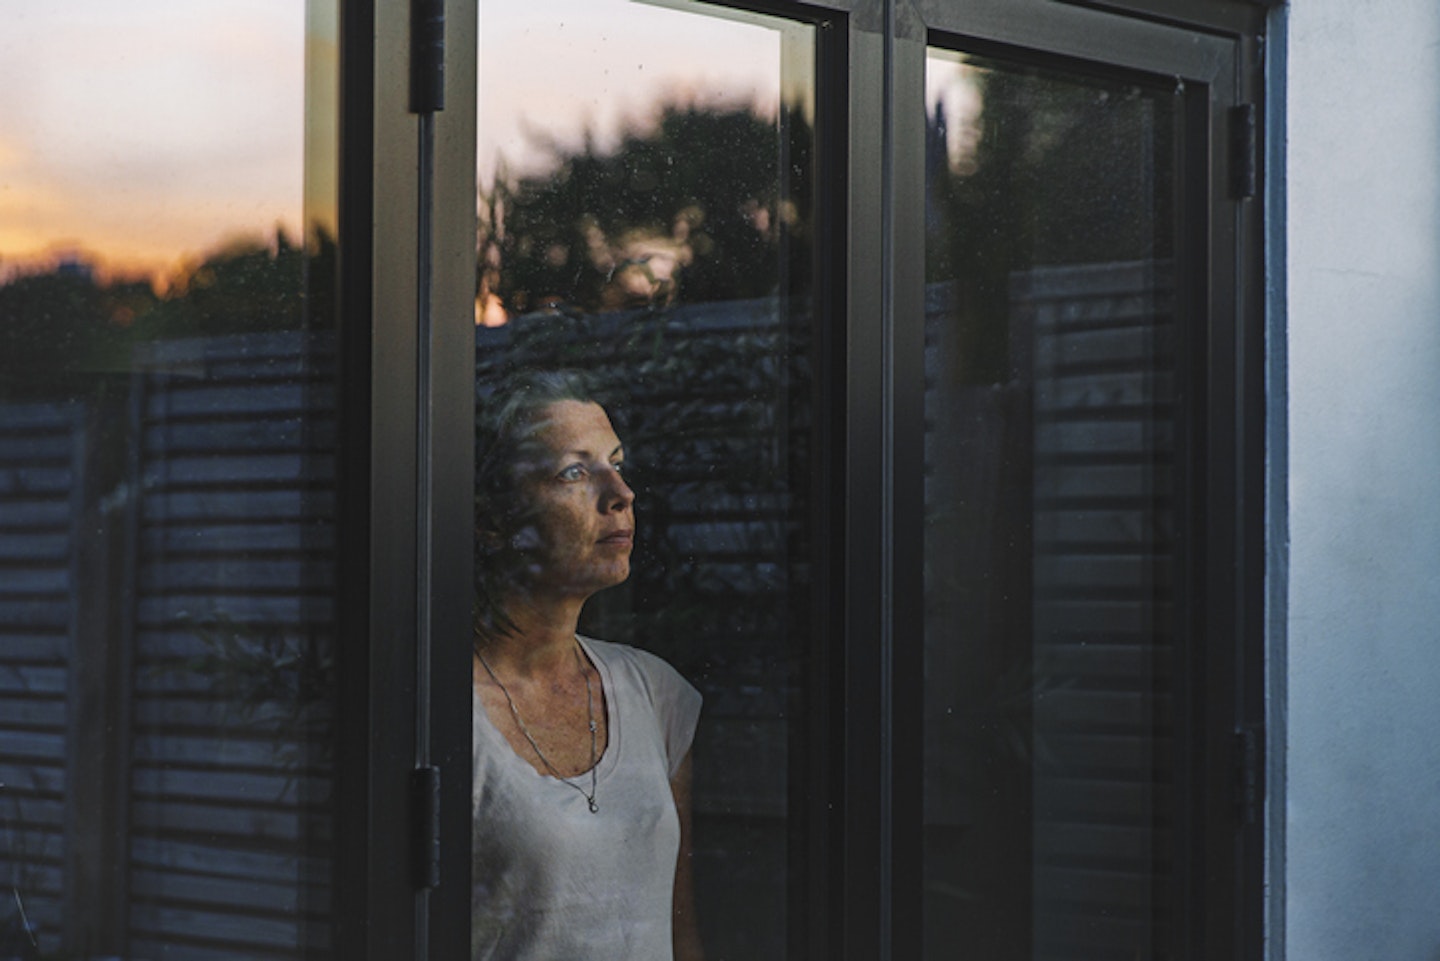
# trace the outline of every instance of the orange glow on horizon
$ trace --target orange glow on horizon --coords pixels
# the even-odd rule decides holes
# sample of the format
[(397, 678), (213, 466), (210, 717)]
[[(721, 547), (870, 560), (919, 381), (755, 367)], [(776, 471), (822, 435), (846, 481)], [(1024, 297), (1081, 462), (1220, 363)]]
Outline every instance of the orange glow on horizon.
[(161, 0), (132, 0), (123, 5), (103, 0), (67, 0), (66, 4), (36, 5), (8, 18), (0, 43), (0, 88), (25, 94), (0, 98), (0, 280), (81, 263), (101, 282), (146, 280), (162, 291), (205, 258), (240, 244), (250, 249), (273, 247), (278, 230), (298, 245), (306, 220), (334, 231), (334, 170), (307, 171), (307, 148), (313, 168), (333, 160), (334, 107), (325, 102), (335, 89), (323, 74), (334, 69), (335, 28), (329, 0), (212, 0), (207, 4), (179, 5)]

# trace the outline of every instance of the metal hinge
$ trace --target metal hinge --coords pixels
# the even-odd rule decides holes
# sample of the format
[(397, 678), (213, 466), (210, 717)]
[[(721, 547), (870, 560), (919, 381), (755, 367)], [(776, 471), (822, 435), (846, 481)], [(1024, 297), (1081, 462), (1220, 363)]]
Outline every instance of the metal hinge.
[(440, 879), (440, 769), (432, 766), (415, 769), (412, 774), (412, 799), (413, 825), (412, 849), (414, 853), (413, 874), (416, 890), (429, 890), (438, 886)]
[(444, 0), (411, 0), (411, 72), (410, 105), (411, 112), (419, 114), (436, 112), (444, 109), (444, 51), (445, 11)]
[(1254, 104), (1242, 104), (1229, 109), (1229, 121), (1231, 186), (1232, 197), (1237, 200), (1255, 197), (1257, 192), (1259, 157), (1256, 108)]
[(1261, 730), (1256, 726), (1247, 726), (1234, 733), (1235, 797), (1238, 823), (1243, 826), (1253, 825), (1259, 821), (1264, 800), (1264, 744)]

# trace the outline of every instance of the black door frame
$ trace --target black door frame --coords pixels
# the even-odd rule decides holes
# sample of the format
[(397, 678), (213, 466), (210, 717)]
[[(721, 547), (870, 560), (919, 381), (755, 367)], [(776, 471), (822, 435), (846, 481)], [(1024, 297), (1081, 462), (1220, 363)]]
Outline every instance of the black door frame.
[[(1191, 733), (1202, 748), (1194, 781), (1198, 958), (1259, 958), (1262, 950), (1263, 818), (1237, 800), (1234, 772), (1263, 785), (1246, 746), (1263, 742), (1264, 394), (1261, 214), (1259, 199), (1231, 196), (1237, 104), (1260, 104), (1264, 11), (1242, 0), (823, 0), (734, 4), (817, 23), (818, 248), (817, 285), (818, 428), (826, 442), (816, 464), (818, 546), (828, 567), (818, 573), (814, 614), (830, 644), (817, 654), (816, 695), (806, 723), (828, 736), (804, 770), (812, 878), (793, 951), (808, 957), (906, 958), (919, 957), (921, 660), (920, 584), (923, 537), (923, 177), (925, 49), (937, 44), (1179, 79), (1186, 85), (1188, 143), (1203, 145), (1202, 182), (1188, 185), (1187, 228), (1208, 265), (1193, 290), (1206, 306), (1193, 361), (1203, 400), (1194, 477), (1203, 493), (1195, 587), (1204, 602)], [(341, 6), (341, 567), (341, 730), (335, 858), (336, 954), (348, 958), (464, 957), (468, 949), (469, 875), (469, 644), (473, 335), (476, 4), (447, 4), (445, 109), (424, 122), (409, 110), (410, 5), (349, 0)], [(417, 758), (440, 769), (440, 885), (417, 894), (411, 867), (431, 838), (409, 830), (423, 811), (414, 789)], [(433, 180), (423, 189), (425, 138), (433, 145)]]

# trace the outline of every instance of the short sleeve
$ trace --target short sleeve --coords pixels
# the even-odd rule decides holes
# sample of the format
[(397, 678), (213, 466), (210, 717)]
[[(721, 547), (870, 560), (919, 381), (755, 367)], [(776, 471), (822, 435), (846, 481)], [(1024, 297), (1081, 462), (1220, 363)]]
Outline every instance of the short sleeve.
[(668, 677), (665, 685), (671, 687), (671, 693), (663, 701), (657, 697), (657, 713), (660, 718), (666, 744), (668, 765), (668, 776), (673, 779), (692, 744), (702, 706), (702, 696), (697, 689), (665, 662), (659, 661)]
[[(652, 653), (624, 645), (607, 645), (632, 666), (638, 680), (645, 690), (654, 709), (665, 747), (668, 777), (673, 779), (692, 744), (702, 706), (702, 694), (666, 661)], [(604, 643), (585, 638), (592, 646), (599, 647)]]

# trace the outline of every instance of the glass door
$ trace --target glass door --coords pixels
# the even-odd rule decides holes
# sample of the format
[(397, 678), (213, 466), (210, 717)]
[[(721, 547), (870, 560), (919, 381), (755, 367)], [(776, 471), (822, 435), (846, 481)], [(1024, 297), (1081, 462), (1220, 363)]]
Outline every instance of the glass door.
[[(520, 371), (573, 372), (607, 412), (624, 454), (624, 480), (634, 495), (628, 577), (588, 601), (578, 627), (583, 636), (657, 655), (704, 699), (697, 726), (682, 733), (694, 767), (682, 812), (694, 826), (682, 843), (681, 872), (693, 875), (694, 913), (675, 905), (677, 957), (703, 944), (708, 957), (781, 957), (804, 936), (806, 890), (817, 879), (805, 855), (808, 755), (818, 745), (803, 725), (818, 679), (814, 589), (824, 565), (816, 555), (816, 348), (815, 89), (816, 27), (811, 23), (691, 2), (481, 0), (479, 30), (478, 170), (480, 228), (474, 326), (481, 486), (494, 483), (495, 411), (504, 409)], [(489, 801), (508, 764), (543, 762), (544, 739), (515, 751), (493, 736), (511, 729), (510, 715), (476, 711), (473, 936), (479, 957), (493, 942), (502, 957), (519, 909), (504, 893), (545, 848), (536, 838), (515, 849), (510, 816)], [(626, 743), (612, 739), (595, 766), (598, 780), (581, 771), (572, 783), (597, 791), (598, 812), (578, 814), (580, 838), (605, 833), (606, 821), (630, 814), (606, 805), (617, 794)], [(477, 585), (514, 584), (515, 556), (477, 551)], [(584, 898), (647, 887), (610, 860)], [(527, 705), (515, 675), (500, 663), (476, 687), (501, 684), (517, 717)], [(477, 494), (477, 540), (495, 502)], [(617, 724), (632, 707), (617, 693), (609, 710)], [(628, 918), (640, 894), (606, 912)], [(482, 623), (480, 653), (499, 647)], [(648, 832), (632, 843), (644, 847), (658, 836)], [(642, 797), (617, 803), (644, 810)]]
[[(513, 897), (517, 862), (604, 820), (615, 748), (607, 643), (635, 652), (703, 704), (663, 767), (682, 823), (672, 901), (676, 956), (796, 958), (1215, 959), (1245, 956), (1257, 942), (1243, 906), (1260, 904), (1252, 797), (1234, 787), (1256, 704), (1258, 613), (1253, 585), (1260, 440), (1255, 212), (1244, 100), (1255, 88), (1255, 34), (1195, 29), (1201, 5), (1175, 0), (1147, 19), (1054, 0), (852, 0), (731, 5), (678, 0), (480, 1), (475, 40), (475, 243), (450, 279), (465, 295), (443, 321), (473, 387), (446, 395), (477, 422), (475, 456), (433, 461), (450, 477), (478, 478), (458, 528), (435, 527), (436, 544), (465, 545), (474, 580), (432, 597), (473, 617), (434, 676), (472, 702), (435, 724), (435, 743), (469, 752), (465, 905), (445, 900), (446, 931), (462, 916), (474, 956), (549, 923)], [(573, 695), (569, 743), (517, 661), (494, 613), (554, 576), (534, 495), (546, 482), (599, 484), (626, 525), (623, 576), (586, 595), (574, 660), (553, 689)], [(604, 455), (528, 474), (564, 402), (603, 416)], [(555, 831), (536, 831), (494, 797), (507, 768), (556, 795)], [(538, 371), (587, 385), (532, 409), (516, 399)], [(606, 860), (576, 888), (593, 916), (593, 889), (633, 890)], [(472, 173), (453, 141), (436, 176)]]
[(1230, 190), (1235, 44), (1070, 8), (931, 5), (926, 46), (906, 45), (898, 56), (924, 124), (923, 189), (910, 190), (909, 237), (923, 237), (923, 330), (911, 333), (914, 403), (923, 409), (923, 517), (909, 516), (924, 546), (917, 626), (925, 641), (913, 665), (921, 690), (921, 904), (924, 957), (953, 957), (957, 947), (998, 960), (1232, 957), (1235, 930), (1195, 909), (1219, 873), (1238, 871), (1234, 847), (1209, 832), (1234, 830), (1233, 798), (1215, 783), (1230, 776), (1228, 750), (1243, 713), (1234, 681), (1241, 654), (1234, 568), (1214, 567), (1236, 529), (1225, 513), (1240, 472), (1231, 381), (1236, 327), (1234, 230), (1244, 201)]
[(0, 719), (0, 951), (6, 957), (327, 958), (333, 950), (337, 690), (338, 493), (344, 481), (337, 435), (338, 4), (316, 3), (111, 4), (76, 1), (8, 12), (0, 50), (4, 227), (0, 227)]
[(1176, 604), (1188, 546), (1179, 525), (1188, 493), (1177, 457), (1185, 388), (1176, 357), (1187, 314), (1176, 306), (1176, 126), (1181, 107), (1172, 84), (1100, 79), (932, 47), (926, 66), (930, 182), (927, 187), (926, 833), (927, 939), (934, 957), (961, 938), (993, 958), (1150, 957), (1172, 943), (1183, 821), (1176, 803), (1176, 776), (1184, 746), (1176, 739), (1180, 651), (1190, 638)]

